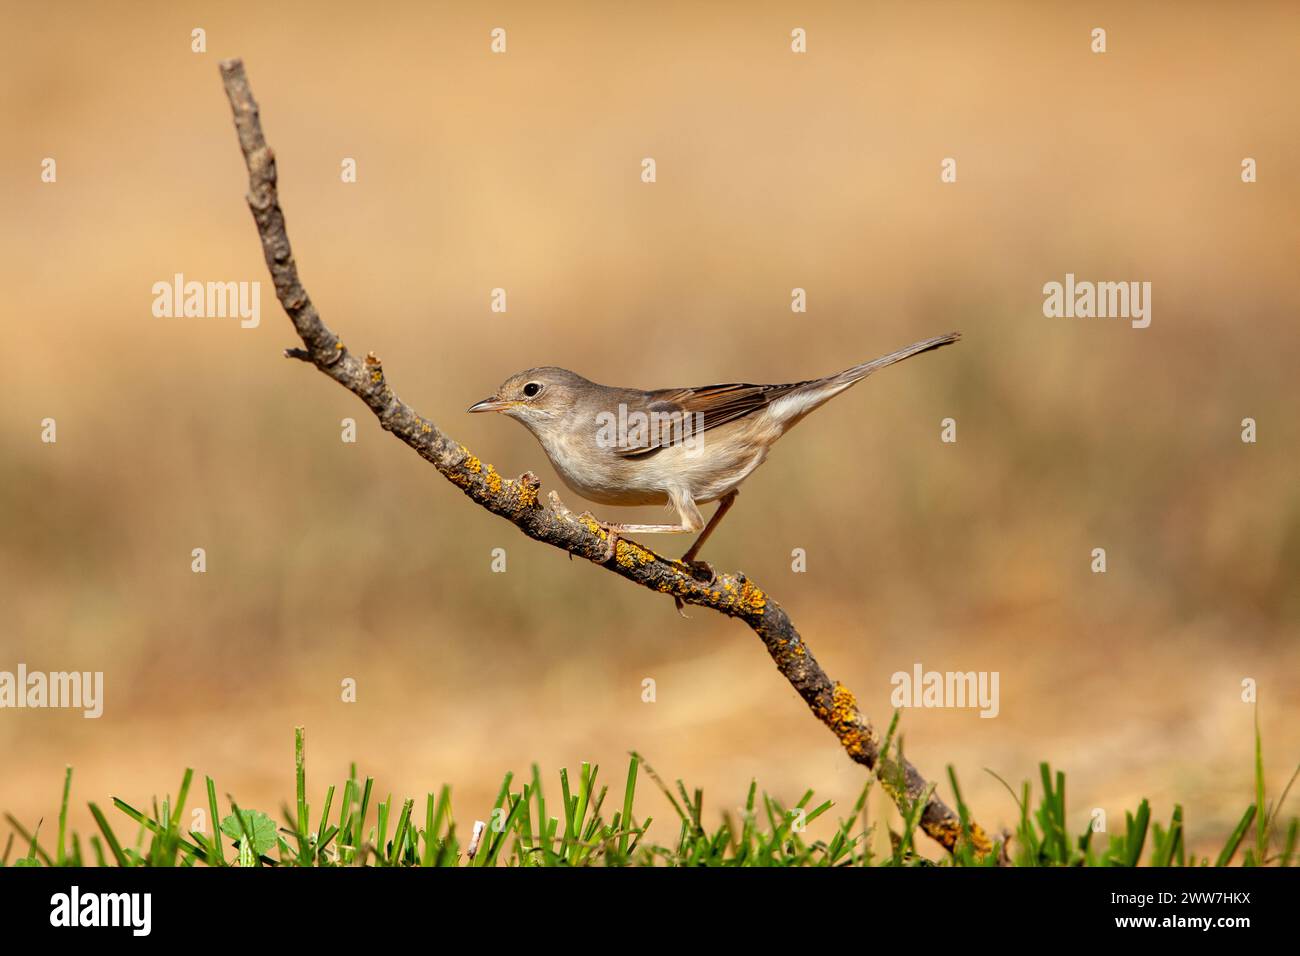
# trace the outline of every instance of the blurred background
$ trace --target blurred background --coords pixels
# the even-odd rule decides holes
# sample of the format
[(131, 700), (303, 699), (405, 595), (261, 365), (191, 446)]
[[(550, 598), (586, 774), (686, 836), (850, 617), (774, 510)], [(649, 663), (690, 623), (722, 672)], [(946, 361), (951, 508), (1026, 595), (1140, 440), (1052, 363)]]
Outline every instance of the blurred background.
[[(1013, 824), (1017, 806), (986, 768), (1017, 784), (1046, 759), (1068, 772), (1070, 819), (1081, 832), (1093, 806), (1117, 815), (1147, 795), (1160, 819), (1182, 801), (1193, 847), (1217, 846), (1250, 800), (1253, 708), (1240, 700), (1243, 679), (1257, 680), (1268, 782), (1276, 796), (1300, 757), (1300, 516), (1297, 323), (1299, 11), (1294, 4), (824, 5), (198, 4), (12, 4), (0, 45), (0, 304), (9, 383), (0, 415), (0, 669), (104, 671), (104, 717), (66, 711), (0, 710), (0, 807), (52, 834), (65, 764), (75, 765), (72, 825), (93, 826), (84, 804), (173, 792), (187, 765), (247, 806), (276, 811), (292, 793), (292, 727), (306, 725), (313, 802), (356, 761), (384, 793), (419, 795), (450, 781), (459, 820), (485, 816), (504, 772), (595, 763), (618, 780), (635, 748), (665, 777), (704, 788), (706, 815), (741, 804), (751, 779), (789, 803), (810, 787), (846, 812), (864, 780), (741, 624), (696, 608), (685, 621), (667, 600), (536, 542), (479, 508), (380, 428), (353, 397), (280, 351), (297, 342), (273, 295), (244, 196), (246, 177), (216, 64), (242, 56), (280, 167), (281, 195), (303, 280), (325, 320), (359, 353), (375, 350), (398, 394), (508, 476), (530, 469), (560, 487), (538, 445), (517, 423), (463, 411), (519, 368), (556, 363), (603, 382), (650, 387), (811, 378), (956, 328), (963, 342), (881, 373), (834, 401), (781, 442), (705, 551), (717, 568), (745, 570), (785, 606), (824, 667), (887, 725), (891, 674), (910, 669), (999, 671), (1002, 711), (908, 710), (902, 719), (907, 755), (936, 781), (951, 762), (986, 827)], [(1152, 282), (1153, 323), (1043, 317), (1043, 285), (1070, 271), (1081, 279)], [(260, 328), (220, 318), (154, 318), (151, 286), (182, 272), (188, 280), (263, 282)], [(668, 821), (671, 808), (648, 787), (640, 811)], [(561, 489), (569, 506), (631, 521), (638, 513), (593, 507)], [(943, 157), (958, 160), (957, 183), (939, 182)], [(495, 287), (508, 290), (508, 314), (488, 310)], [(792, 28), (807, 30), (808, 53), (790, 53)], [(807, 289), (808, 313), (791, 313), (792, 288)], [(1242, 158), (1257, 160), (1259, 182), (1241, 183)], [(342, 418), (357, 418), (357, 443), (340, 441)], [(507, 29), (507, 54), (488, 50), (496, 26)], [(642, 158), (657, 160), (657, 183), (640, 182)], [(1258, 443), (1239, 440), (1246, 416), (1258, 420)], [(939, 441), (945, 417), (958, 421), (957, 444)], [(1089, 51), (1096, 26), (1107, 29), (1107, 54)], [(57, 160), (57, 183), (41, 183), (42, 158)], [(1107, 549), (1108, 573), (1090, 572), (1095, 547)], [(57, 419), (57, 444), (39, 440), (45, 417)], [(207, 549), (207, 573), (191, 573), (193, 548)], [(506, 549), (508, 572), (491, 573), (492, 549)], [(339, 181), (344, 158), (357, 160), (357, 183)], [(206, 29), (207, 53), (190, 52), (193, 28)], [(807, 573), (791, 572), (792, 549), (806, 549)], [(357, 680), (357, 702), (339, 700), (344, 678)], [(674, 555), (685, 541), (647, 539)]]

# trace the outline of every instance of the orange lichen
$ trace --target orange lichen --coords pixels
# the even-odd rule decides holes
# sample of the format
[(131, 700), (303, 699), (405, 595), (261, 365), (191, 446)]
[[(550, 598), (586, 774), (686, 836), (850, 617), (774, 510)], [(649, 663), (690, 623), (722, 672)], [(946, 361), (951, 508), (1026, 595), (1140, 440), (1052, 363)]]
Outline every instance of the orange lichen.
[(820, 715), (840, 740), (845, 749), (852, 758), (860, 757), (868, 753), (868, 745), (873, 742), (870, 730), (863, 725), (854, 695), (840, 683), (836, 682), (832, 691), (831, 708), (829, 714)]
[(537, 486), (527, 481), (518, 481), (517, 497), (521, 505), (525, 507), (531, 507), (537, 504), (538, 498)]
[(616, 560), (619, 565), (629, 568), (648, 565), (654, 562), (656, 556), (647, 549), (633, 542), (618, 540), (616, 547)]
[[(950, 851), (954, 850), (961, 839), (962, 831), (959, 819), (949, 817), (937, 821), (921, 823), (926, 833)], [(992, 851), (993, 845), (987, 833), (977, 824), (970, 820), (968, 836), (970, 845), (978, 855), (982, 856)]]
[(970, 843), (980, 856), (992, 851), (993, 847), (992, 841), (982, 827), (972, 821), (968, 821)]
[(737, 606), (743, 613), (762, 614), (766, 605), (766, 596), (764, 592), (749, 581), (745, 580), (737, 600)]

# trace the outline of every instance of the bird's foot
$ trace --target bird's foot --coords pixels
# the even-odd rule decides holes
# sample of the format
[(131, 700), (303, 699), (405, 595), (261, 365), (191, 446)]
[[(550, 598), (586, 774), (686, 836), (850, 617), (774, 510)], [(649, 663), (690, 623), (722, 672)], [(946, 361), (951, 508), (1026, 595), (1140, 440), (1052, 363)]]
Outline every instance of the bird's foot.
[[(687, 557), (683, 557), (678, 563), (686, 568), (688, 574), (696, 581), (711, 587), (717, 581), (717, 575), (714, 569), (708, 562)], [(680, 615), (684, 618), (689, 618), (684, 612), (684, 603), (679, 597), (674, 596), (675, 607)]]
[(679, 563), (685, 567), (692, 578), (709, 586), (713, 585), (717, 579), (716, 571), (708, 562), (694, 559), (684, 558)]
[(594, 563), (602, 565), (607, 563), (616, 556), (617, 544), (620, 539), (619, 531), (616, 525), (602, 521), (588, 514), (583, 517), (590, 517), (596, 527), (605, 532), (605, 548), (603, 553), (600, 557), (591, 559)]

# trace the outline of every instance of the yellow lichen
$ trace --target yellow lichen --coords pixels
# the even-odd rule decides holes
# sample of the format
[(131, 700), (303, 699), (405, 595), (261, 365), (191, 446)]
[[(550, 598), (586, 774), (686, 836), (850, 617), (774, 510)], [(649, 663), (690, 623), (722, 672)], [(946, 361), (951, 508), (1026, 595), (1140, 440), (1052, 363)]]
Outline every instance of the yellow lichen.
[(743, 585), (737, 603), (739, 607), (743, 612), (761, 614), (764, 610), (766, 603), (766, 595), (761, 589), (746, 580)]
[(982, 827), (972, 821), (969, 824), (969, 835), (970, 843), (980, 856), (992, 851), (993, 847), (992, 841)]
[(616, 560), (619, 565), (628, 568), (643, 566), (653, 563), (655, 556), (652, 552), (632, 542), (620, 540), (616, 546)]
[(837, 682), (833, 688), (830, 713), (822, 716), (839, 739), (850, 756), (855, 758), (864, 755), (871, 740), (870, 731), (865, 728), (861, 720), (854, 696), (847, 688)]
[(537, 503), (538, 497), (536, 487), (525, 481), (517, 482), (518, 486), (518, 499), (521, 505), (525, 507), (532, 507)]

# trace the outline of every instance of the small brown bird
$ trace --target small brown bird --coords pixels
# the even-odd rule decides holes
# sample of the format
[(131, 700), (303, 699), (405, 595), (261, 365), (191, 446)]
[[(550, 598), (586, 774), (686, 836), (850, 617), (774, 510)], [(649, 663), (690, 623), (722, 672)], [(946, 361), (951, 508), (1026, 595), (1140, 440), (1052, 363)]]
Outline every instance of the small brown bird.
[[(601, 524), (609, 533), (605, 562), (613, 556), (620, 533), (700, 533), (681, 561), (693, 565), (700, 549), (732, 505), (742, 482), (765, 460), (773, 444), (806, 415), (873, 372), (910, 357), (957, 341), (961, 334), (956, 332), (915, 343), (882, 357), (820, 379), (780, 385), (729, 384), (647, 391), (598, 385), (573, 372), (557, 367), (532, 368), (509, 377), (492, 396), (469, 407), (468, 412), (501, 412), (525, 425), (538, 440), (564, 483), (576, 493), (597, 503), (624, 506), (666, 504), (676, 509), (679, 524)], [(706, 525), (698, 505), (715, 501), (720, 504)]]

